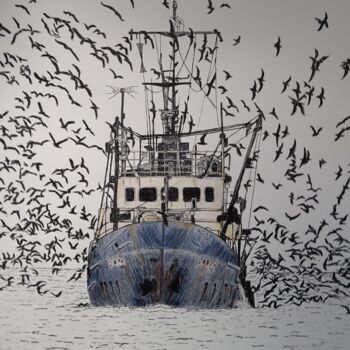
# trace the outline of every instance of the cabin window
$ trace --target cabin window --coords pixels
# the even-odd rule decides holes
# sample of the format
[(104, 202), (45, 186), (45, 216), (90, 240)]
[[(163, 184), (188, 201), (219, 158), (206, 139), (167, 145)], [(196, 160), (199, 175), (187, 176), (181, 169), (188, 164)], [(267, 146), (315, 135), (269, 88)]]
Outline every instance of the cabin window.
[[(174, 202), (178, 201), (179, 197), (179, 193), (178, 188), (174, 187), (169, 187), (168, 190), (168, 201), (173, 202)], [(164, 187), (162, 187), (161, 191), (164, 192)]]
[(127, 202), (134, 201), (135, 197), (134, 188), (126, 188), (125, 191), (125, 199)]
[(214, 188), (212, 187), (206, 187), (205, 190), (205, 201), (208, 202), (213, 202), (214, 200)]
[(194, 198), (198, 201), (200, 201), (200, 188), (196, 187), (184, 187), (183, 190), (183, 198), (184, 202), (191, 202), (192, 198)]
[(152, 202), (156, 201), (157, 197), (157, 191), (155, 187), (144, 187), (139, 190), (139, 200), (143, 202)]

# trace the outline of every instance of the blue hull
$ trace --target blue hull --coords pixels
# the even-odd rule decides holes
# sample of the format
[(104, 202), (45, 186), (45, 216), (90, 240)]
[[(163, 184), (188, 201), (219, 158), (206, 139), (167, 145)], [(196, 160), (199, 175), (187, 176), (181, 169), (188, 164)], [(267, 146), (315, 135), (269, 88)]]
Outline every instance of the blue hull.
[(167, 226), (160, 222), (133, 224), (116, 230), (104, 236), (92, 244), (89, 251), (88, 272), (87, 284), (90, 301), (93, 305), (142, 306), (160, 303), (179, 307), (202, 308), (214, 308), (233, 307), (241, 298), (239, 286), (239, 270), (237, 266), (237, 257), (226, 244), (215, 235), (206, 229), (196, 225), (178, 222), (170, 222)]

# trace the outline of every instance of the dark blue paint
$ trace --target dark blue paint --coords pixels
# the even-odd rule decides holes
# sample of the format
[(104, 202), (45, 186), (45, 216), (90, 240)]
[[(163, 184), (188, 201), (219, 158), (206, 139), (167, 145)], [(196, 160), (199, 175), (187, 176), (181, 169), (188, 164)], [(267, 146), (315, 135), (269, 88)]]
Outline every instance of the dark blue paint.
[(241, 297), (238, 280), (237, 257), (226, 244), (215, 235), (206, 229), (196, 225), (178, 222), (170, 222), (167, 226), (160, 222), (155, 222), (130, 225), (119, 229), (101, 238), (90, 246), (88, 268), (88, 290), (91, 303), (95, 305), (114, 305), (137, 306), (160, 303), (183, 307), (217, 308), (222, 307), (233, 307)]

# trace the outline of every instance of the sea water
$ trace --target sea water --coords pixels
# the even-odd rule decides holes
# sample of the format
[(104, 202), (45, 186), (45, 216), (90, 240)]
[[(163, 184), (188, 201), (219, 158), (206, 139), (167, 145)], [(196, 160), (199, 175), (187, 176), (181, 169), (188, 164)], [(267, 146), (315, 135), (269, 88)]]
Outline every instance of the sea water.
[[(40, 271), (40, 279), (48, 282), (41, 291), (50, 290), (42, 296), (37, 293), (36, 289), (14, 284), (0, 291), (0, 350), (15, 349), (139, 349), (145, 350), (176, 349), (293, 349), (341, 349), (348, 350), (350, 346), (350, 316), (340, 304), (350, 305), (350, 298), (324, 304), (320, 303), (303, 304), (299, 307), (295, 305), (285, 305), (277, 309), (259, 308), (254, 309), (244, 305), (228, 310), (188, 310), (158, 305), (144, 308), (110, 307), (95, 307), (88, 305), (88, 299), (85, 276), (76, 282), (66, 282), (73, 271), (66, 270), (57, 275), (51, 276), (51, 270)], [(14, 275), (20, 270), (11, 268), (7, 273)], [(49, 292), (57, 293), (61, 290), (64, 292), (57, 298)]]

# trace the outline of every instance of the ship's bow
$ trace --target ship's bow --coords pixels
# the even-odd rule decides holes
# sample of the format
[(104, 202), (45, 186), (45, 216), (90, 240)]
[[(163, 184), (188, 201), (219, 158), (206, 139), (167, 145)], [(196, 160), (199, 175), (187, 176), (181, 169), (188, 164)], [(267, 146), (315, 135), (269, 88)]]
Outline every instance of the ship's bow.
[(88, 288), (91, 303), (95, 305), (114, 305), (137, 306), (160, 303), (183, 307), (201, 307), (208, 308), (233, 307), (240, 298), (238, 279), (237, 257), (227, 245), (215, 235), (205, 228), (192, 224), (177, 222), (170, 222), (167, 226), (161, 222), (152, 222), (128, 225), (104, 236), (92, 244), (89, 251)]

